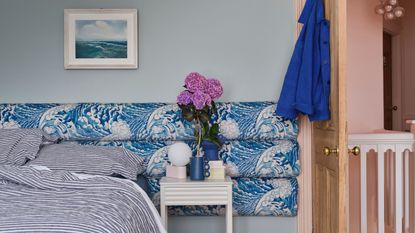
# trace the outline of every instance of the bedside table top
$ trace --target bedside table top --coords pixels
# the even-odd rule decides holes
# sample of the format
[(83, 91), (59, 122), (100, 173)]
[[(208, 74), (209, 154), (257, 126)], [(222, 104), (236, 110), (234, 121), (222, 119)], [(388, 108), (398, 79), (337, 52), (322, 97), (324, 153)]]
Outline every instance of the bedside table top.
[(160, 185), (201, 185), (206, 186), (213, 185), (211, 186), (222, 185), (232, 185), (232, 181), (230, 177), (226, 175), (225, 179), (206, 179), (202, 181), (196, 181), (190, 180), (190, 176), (185, 179), (180, 179), (168, 177), (163, 177), (160, 182)]

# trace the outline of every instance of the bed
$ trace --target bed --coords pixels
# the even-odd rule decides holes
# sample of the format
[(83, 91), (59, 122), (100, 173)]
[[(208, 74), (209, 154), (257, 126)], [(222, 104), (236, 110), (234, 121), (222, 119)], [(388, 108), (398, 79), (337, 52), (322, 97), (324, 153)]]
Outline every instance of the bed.
[(118, 232), (165, 233), (157, 211), (145, 192), (132, 181), (105, 176), (92, 176), (75, 174), (63, 171), (50, 171), (45, 167), (41, 169), (27, 166), (0, 165), (0, 214), (0, 232), (83, 232), (87, 233)]
[[(194, 149), (193, 132), (193, 124), (182, 120), (180, 110), (176, 104), (160, 103), (133, 103), (129, 104), (121, 103), (80, 103), (78, 104), (0, 104), (0, 128), (41, 128), (50, 135), (62, 138), (66, 142), (70, 142), (85, 145), (93, 145), (117, 147), (123, 147), (135, 152), (144, 158), (147, 166), (143, 176), (148, 195), (157, 209), (159, 205), (159, 181), (165, 174), (165, 169), (167, 162), (167, 152), (170, 145), (176, 141), (183, 141), (187, 143)], [(297, 121), (283, 118), (275, 115), (275, 103), (269, 102), (234, 102), (230, 103), (217, 103), (218, 115), (215, 119), (220, 125), (226, 126), (228, 130), (224, 132), (226, 140), (220, 152), (220, 156), (226, 165), (226, 172), (233, 180), (233, 209), (234, 215), (245, 216), (280, 216), (289, 217), (297, 215), (298, 205), (297, 201), (298, 189), (297, 177), (300, 173)], [(223, 206), (183, 206), (169, 208), (169, 214), (174, 215), (209, 216), (225, 214)]]

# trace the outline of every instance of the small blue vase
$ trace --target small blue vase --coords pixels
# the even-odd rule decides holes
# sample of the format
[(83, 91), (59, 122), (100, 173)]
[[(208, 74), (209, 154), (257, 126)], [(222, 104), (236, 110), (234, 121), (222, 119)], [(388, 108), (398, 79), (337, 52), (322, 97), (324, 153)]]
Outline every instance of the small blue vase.
[(203, 158), (205, 157), (198, 157), (192, 156), (190, 162), (190, 179), (193, 180), (204, 180), (205, 178), (210, 176), (209, 168), (209, 164), (206, 162), (208, 161)]
[(202, 147), (204, 151), (204, 156), (210, 161), (220, 160), (219, 159), (219, 154), (218, 150), (219, 150), (218, 146), (214, 143), (210, 141), (204, 140), (203, 140), (201, 144)]

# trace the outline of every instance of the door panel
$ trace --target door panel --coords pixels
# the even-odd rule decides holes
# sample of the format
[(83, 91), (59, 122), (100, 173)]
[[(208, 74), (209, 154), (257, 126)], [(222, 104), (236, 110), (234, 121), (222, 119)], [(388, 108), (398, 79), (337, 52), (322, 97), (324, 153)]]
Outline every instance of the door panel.
[(384, 32), (383, 35), (383, 76), (384, 108), (384, 128), (387, 130), (393, 130), (393, 111), (396, 111), (393, 105), (392, 80), (392, 36), (389, 34)]
[[(331, 86), (330, 107), (332, 116), (330, 121), (317, 122), (313, 123), (313, 174), (313, 229), (315, 233), (348, 233), (348, 159), (347, 140), (346, 117), (346, 44), (347, 40), (346, 27), (346, 0), (325, 0), (326, 12), (326, 17), (330, 21), (331, 29)], [(328, 156), (323, 153), (323, 147), (328, 147), (332, 149), (338, 148), (338, 153), (333, 153)]]
[(325, 221), (330, 218), (331, 212), (337, 208), (336, 204), (337, 200), (335, 193), (336, 188), (336, 172), (330, 170), (323, 166), (316, 165), (315, 174), (317, 184), (322, 190), (326, 190), (327, 195), (329, 198), (328, 200), (324, 201), (320, 199), (317, 199), (315, 204), (316, 208), (314, 208), (315, 212), (313, 214), (316, 216), (321, 216), (316, 223), (313, 229), (320, 229), (321, 232), (336, 232), (336, 226), (338, 226), (338, 221)]

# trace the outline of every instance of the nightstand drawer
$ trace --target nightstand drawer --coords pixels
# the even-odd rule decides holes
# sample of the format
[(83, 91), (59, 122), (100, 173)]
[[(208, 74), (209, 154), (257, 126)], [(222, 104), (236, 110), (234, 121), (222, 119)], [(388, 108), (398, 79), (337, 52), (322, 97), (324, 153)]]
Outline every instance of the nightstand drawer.
[(184, 204), (188, 205), (193, 204), (219, 204), (223, 203), (224, 204), (227, 202), (229, 193), (228, 192), (229, 188), (225, 186), (209, 187), (198, 187), (192, 186), (194, 187), (164, 187), (163, 191), (164, 193), (164, 201), (171, 205), (179, 205)]
[(208, 193), (212, 194), (216, 193), (226, 195), (228, 191), (228, 187), (226, 186), (206, 186), (208, 187), (201, 186), (195, 187), (197, 186), (194, 186), (190, 187), (164, 187), (164, 191), (166, 195), (168, 195), (176, 193), (182, 193), (186, 194), (191, 193), (197, 193), (199, 196), (199, 194)]

